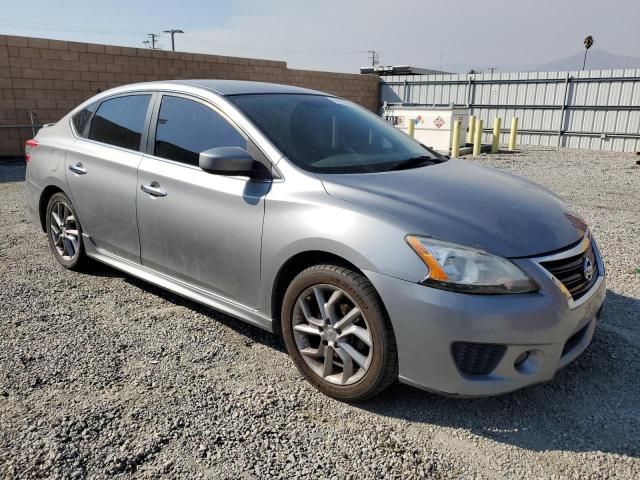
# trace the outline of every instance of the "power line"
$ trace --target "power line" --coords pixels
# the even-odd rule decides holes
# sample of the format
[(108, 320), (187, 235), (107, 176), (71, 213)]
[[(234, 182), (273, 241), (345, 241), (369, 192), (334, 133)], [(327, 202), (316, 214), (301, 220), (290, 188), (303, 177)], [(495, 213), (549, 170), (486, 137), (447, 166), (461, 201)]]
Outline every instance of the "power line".
[(35, 27), (39, 29), (50, 30), (55, 30), (71, 32), (88, 32), (102, 34), (115, 34), (140, 35), (139, 31), (98, 27), (93, 27), (73, 25), (54, 25), (46, 23), (0, 20), (0, 26), (16, 28), (29, 27)]
[[(370, 53), (366, 50), (308, 50), (272, 47), (267, 47), (255, 45), (241, 44), (234, 42), (221, 42), (195, 36), (186, 33), (183, 38), (183, 42), (195, 45), (200, 45), (202, 44), (220, 47), (227, 47), (242, 50), (248, 50), (290, 54), (309, 55), (360, 55), (364, 53)], [(75, 25), (56, 25), (45, 23), (8, 20), (0, 20), (0, 26), (16, 28), (23, 28), (28, 27), (40, 30), (53, 30), (72, 33), (80, 33), (87, 32), (92, 34), (107, 35), (124, 35), (134, 37), (139, 37), (140, 31), (99, 27)], [(153, 47), (153, 42), (146, 39), (143, 43), (151, 48)], [(155, 47), (159, 48), (157, 41)]]
[(327, 50), (303, 50), (283, 48), (273, 47), (265, 47), (245, 44), (241, 44), (234, 42), (221, 42), (186, 34), (183, 40), (185, 42), (193, 44), (206, 44), (219, 47), (229, 47), (241, 50), (250, 50), (280, 53), (312, 55), (352, 55), (366, 53), (366, 50), (353, 50), (349, 51)]

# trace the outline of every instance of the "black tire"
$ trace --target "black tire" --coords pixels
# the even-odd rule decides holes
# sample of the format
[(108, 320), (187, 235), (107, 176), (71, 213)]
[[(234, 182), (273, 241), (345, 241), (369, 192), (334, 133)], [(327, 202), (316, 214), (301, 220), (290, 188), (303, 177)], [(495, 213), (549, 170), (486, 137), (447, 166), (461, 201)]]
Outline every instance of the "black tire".
[[(397, 348), (393, 331), (379, 296), (368, 279), (359, 273), (338, 265), (326, 264), (312, 266), (299, 273), (291, 282), (284, 296), (281, 317), (282, 331), (287, 350), (301, 374), (322, 393), (339, 400), (347, 402), (359, 402), (375, 396), (397, 380), (398, 374)], [(371, 347), (364, 347), (367, 352), (372, 349), (369, 365), (367, 369), (361, 369), (359, 378), (351, 384), (337, 384), (326, 380), (309, 365), (300, 351), (299, 342), (294, 333), (294, 325), (299, 325), (306, 316), (302, 312), (301, 307), (296, 307), (299, 297), (308, 298), (302, 295), (314, 286), (334, 287), (347, 294), (349, 304), (357, 307), (361, 313), (359, 322), (366, 322), (366, 327), (370, 333)], [(326, 340), (319, 340), (316, 347), (319, 352), (322, 344), (327, 345)], [(332, 353), (331, 358), (337, 358)], [(308, 338), (314, 338), (314, 334)]]
[[(70, 270), (80, 270), (86, 265), (87, 259), (84, 249), (82, 237), (82, 228), (75, 209), (67, 196), (61, 192), (53, 194), (49, 200), (46, 211), (46, 231), (51, 252), (56, 260), (63, 266)], [(58, 208), (59, 204), (63, 204), (73, 217), (74, 221), (67, 226), (71, 227), (74, 231), (77, 231), (77, 254), (64, 256), (59, 251), (55, 244), (54, 235), (52, 231), (52, 212), (54, 208)]]

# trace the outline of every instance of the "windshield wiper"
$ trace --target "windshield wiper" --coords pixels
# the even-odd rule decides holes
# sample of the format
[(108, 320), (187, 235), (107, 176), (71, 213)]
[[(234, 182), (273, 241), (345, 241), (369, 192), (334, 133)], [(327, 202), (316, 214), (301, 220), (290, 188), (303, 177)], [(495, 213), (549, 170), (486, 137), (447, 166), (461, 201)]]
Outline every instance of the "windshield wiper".
[(432, 164), (441, 163), (441, 160), (430, 156), (423, 155), (409, 158), (396, 163), (386, 170), (389, 171), (399, 170), (413, 168), (421, 166), (428, 164)]

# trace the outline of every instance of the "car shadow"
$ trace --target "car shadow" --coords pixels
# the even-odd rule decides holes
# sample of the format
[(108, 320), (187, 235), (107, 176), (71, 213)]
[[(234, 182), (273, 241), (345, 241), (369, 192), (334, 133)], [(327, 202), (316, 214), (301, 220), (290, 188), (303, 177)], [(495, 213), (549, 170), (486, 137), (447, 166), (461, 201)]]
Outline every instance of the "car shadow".
[[(494, 441), (534, 451), (558, 450), (579, 452), (600, 451), (640, 458), (640, 410), (637, 403), (640, 398), (640, 382), (636, 379), (640, 367), (640, 299), (621, 295), (608, 290), (606, 303), (592, 343), (588, 349), (574, 362), (558, 372), (553, 380), (545, 384), (535, 385), (501, 396), (470, 399), (441, 396), (397, 383), (373, 399), (352, 406), (378, 415), (405, 420), (411, 424), (427, 424), (462, 429)], [(103, 265), (96, 262), (96, 267), (86, 274), (122, 278), (128, 283), (177, 306), (182, 306), (218, 321), (252, 341), (284, 353), (285, 349), (279, 337), (240, 320)]]
[(127, 283), (152, 295), (159, 297), (175, 306), (181, 306), (211, 318), (221, 323), (249, 339), (249, 340), (286, 353), (284, 346), (278, 337), (258, 327), (226, 314), (222, 312), (188, 299), (123, 272), (103, 263), (90, 259), (89, 263), (78, 273), (92, 276), (108, 278), (121, 278)]
[(430, 424), (467, 430), (472, 433), (495, 441), (535, 451), (559, 450), (580, 452), (601, 451), (636, 457), (640, 457), (640, 385), (637, 374), (640, 368), (640, 323), (640, 299), (617, 294), (609, 289), (604, 310), (591, 345), (578, 359), (557, 373), (552, 382), (532, 386), (506, 395), (473, 399), (445, 397), (399, 384), (357, 407), (379, 415), (402, 419), (416, 424)]
[(0, 158), (0, 183), (10, 183), (23, 182), (25, 179), (26, 164), (23, 158), (4, 158)]

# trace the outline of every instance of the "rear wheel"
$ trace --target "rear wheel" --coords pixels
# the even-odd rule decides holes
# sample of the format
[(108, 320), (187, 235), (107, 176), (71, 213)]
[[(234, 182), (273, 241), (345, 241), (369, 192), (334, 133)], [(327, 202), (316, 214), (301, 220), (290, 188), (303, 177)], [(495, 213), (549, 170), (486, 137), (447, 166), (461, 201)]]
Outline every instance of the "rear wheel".
[(283, 301), (282, 316), (282, 331), (287, 349), (297, 367), (306, 379), (323, 393), (340, 400), (356, 402), (367, 399), (379, 393), (397, 378), (397, 353), (394, 335), (379, 298), (371, 283), (360, 273), (335, 265), (317, 265), (308, 268), (295, 277), (288, 288)]
[(82, 240), (82, 229), (75, 210), (67, 196), (63, 193), (56, 193), (49, 200), (46, 213), (46, 230), (51, 251), (58, 262), (66, 268), (74, 270), (80, 268), (83, 264), (86, 258), (84, 251)]

